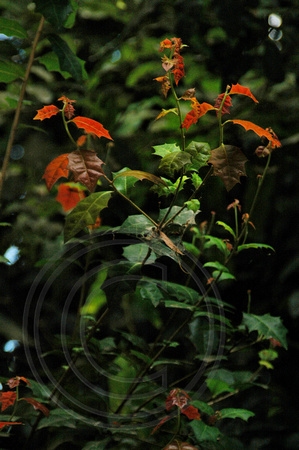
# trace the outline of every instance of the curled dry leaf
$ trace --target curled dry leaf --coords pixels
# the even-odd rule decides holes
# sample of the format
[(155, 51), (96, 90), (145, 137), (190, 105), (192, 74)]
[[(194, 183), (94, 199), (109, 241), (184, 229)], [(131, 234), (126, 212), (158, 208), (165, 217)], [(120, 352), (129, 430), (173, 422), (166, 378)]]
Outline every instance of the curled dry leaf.
[(30, 404), (34, 407), (35, 410), (39, 410), (40, 411), (47, 417), (49, 417), (49, 412), (48, 408), (47, 408), (42, 404), (36, 400), (32, 398), (21, 398), (20, 401), (23, 400)]

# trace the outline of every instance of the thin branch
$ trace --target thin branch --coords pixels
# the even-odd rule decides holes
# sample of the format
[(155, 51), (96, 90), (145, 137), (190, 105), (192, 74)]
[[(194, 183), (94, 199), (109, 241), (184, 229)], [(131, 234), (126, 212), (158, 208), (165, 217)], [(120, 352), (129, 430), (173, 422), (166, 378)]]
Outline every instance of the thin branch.
[(4, 158), (3, 163), (2, 169), (0, 173), (0, 198), (1, 198), (3, 187), (3, 185), (8, 167), (10, 155), (15, 136), (16, 131), (18, 126), (20, 114), (30, 73), (34, 58), (36, 49), (43, 27), (45, 20), (43, 16), (42, 16), (35, 36), (28, 62), (25, 74), (21, 88), (20, 94), (16, 110), (8, 141)]

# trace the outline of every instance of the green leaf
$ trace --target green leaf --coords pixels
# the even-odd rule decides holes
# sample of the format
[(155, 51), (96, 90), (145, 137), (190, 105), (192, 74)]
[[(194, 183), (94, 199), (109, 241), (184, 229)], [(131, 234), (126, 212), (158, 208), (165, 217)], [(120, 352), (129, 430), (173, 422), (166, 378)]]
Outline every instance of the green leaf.
[(76, 55), (72, 52), (68, 45), (61, 37), (57, 35), (51, 34), (48, 38), (52, 46), (53, 50), (57, 55), (59, 60), (60, 68), (63, 71), (70, 73), (75, 80), (82, 83), (83, 78), (82, 71), (82, 67), (80, 62)]
[(164, 298), (159, 287), (158, 286), (155, 282), (150, 280), (148, 281), (144, 279), (139, 281), (138, 286), (140, 286), (140, 295), (142, 299), (149, 299), (155, 308), (156, 307), (157, 307), (163, 298)]
[(200, 203), (198, 199), (193, 199), (189, 201), (184, 202), (187, 207), (187, 209), (192, 211), (196, 213), (197, 212), (199, 212)]
[(205, 380), (208, 387), (211, 392), (213, 398), (217, 397), (219, 395), (225, 392), (234, 392), (235, 389), (233, 388), (226, 382), (218, 379), (209, 378)]
[(265, 361), (272, 361), (278, 358), (278, 354), (275, 350), (271, 349), (265, 349), (259, 352), (259, 358)]
[(216, 270), (224, 272), (229, 272), (228, 268), (222, 264), (217, 261), (212, 261), (204, 264), (203, 267), (209, 267), (214, 269), (218, 269)]
[[(108, 378), (109, 392), (109, 409), (112, 413), (116, 411), (118, 407), (122, 402), (126, 395), (131, 385), (133, 380), (136, 375), (136, 371), (131, 361), (124, 357), (120, 355), (114, 360), (114, 364), (119, 365), (119, 370), (117, 374), (112, 376)], [(123, 414), (129, 413), (130, 409), (130, 405), (125, 404), (121, 412)]]
[(186, 303), (169, 300), (167, 300), (163, 301), (163, 303), (166, 308), (171, 308), (186, 309), (192, 311), (194, 310), (194, 306), (186, 304)]
[[(213, 271), (212, 275), (214, 279), (216, 279), (218, 278), (217, 282), (219, 282), (227, 280), (236, 280), (235, 276), (228, 272), (223, 272), (216, 270), (217, 271)], [(219, 275), (219, 279), (218, 277)]]
[(128, 167), (124, 167), (124, 168), (117, 172), (113, 172), (112, 174), (114, 178), (114, 185), (117, 190), (123, 194), (127, 196), (129, 195), (136, 182), (137, 181), (135, 177), (131, 176), (127, 176), (123, 177), (119, 176), (120, 175), (124, 172), (126, 172), (130, 170)]
[(274, 369), (274, 367), (269, 361), (261, 360), (259, 362), (260, 365), (272, 370)]
[(112, 191), (106, 191), (104, 192), (94, 193), (90, 195), (86, 198), (80, 201), (77, 205), (72, 211), (66, 218), (66, 222), (64, 232), (64, 238), (66, 242), (76, 235), (80, 231), (84, 229), (88, 225), (93, 225), (96, 221), (99, 214), (107, 205), (112, 194)]
[(101, 441), (93, 441), (86, 443), (82, 449), (83, 450), (104, 450), (108, 448), (107, 446), (111, 440), (111, 438), (109, 437)]
[(207, 161), (209, 160), (211, 151), (208, 143), (205, 143), (192, 141), (188, 146), (185, 151), (190, 154), (192, 158), (192, 164), (186, 169), (189, 171), (196, 171), (196, 172), (202, 167), (207, 165)]
[(36, 11), (42, 14), (48, 22), (52, 24), (56, 28), (58, 29), (62, 28), (72, 10), (71, 2), (68, 0), (35, 0), (36, 7)]
[(220, 430), (218, 428), (206, 425), (203, 421), (199, 420), (193, 420), (190, 424), (191, 428), (192, 428), (196, 438), (197, 442), (208, 441), (217, 442), (218, 438), (220, 434)]
[(121, 233), (127, 234), (140, 235), (144, 235), (149, 233), (153, 227), (153, 225), (151, 221), (147, 219), (144, 215), (140, 214), (142, 215), (133, 215), (128, 217), (118, 229)]
[(191, 175), (192, 182), (194, 187), (196, 188), (194, 189), (200, 188), (198, 187), (202, 184), (202, 180), (200, 176), (195, 172), (194, 171)]
[(265, 249), (270, 250), (274, 252), (276, 251), (270, 246), (265, 244), (257, 243), (251, 243), (247, 244), (241, 245), (237, 247), (237, 251), (238, 253), (243, 250), (255, 248), (253, 249)]
[(146, 259), (145, 264), (151, 264), (156, 261), (156, 256), (152, 250), (149, 256), (148, 253), (150, 249), (147, 244), (141, 243), (139, 244), (133, 244), (128, 246), (124, 248), (123, 253), (124, 257), (128, 259), (130, 261), (134, 263), (142, 263), (145, 259), (147, 256), (149, 257)]
[(122, 177), (132, 177), (137, 180), (135, 180), (135, 182), (138, 180), (143, 180), (146, 179), (157, 185), (162, 185), (167, 186), (165, 182), (160, 178), (150, 173), (145, 172), (137, 170), (126, 170), (119, 173), (115, 176), (113, 182), (115, 178)]
[(73, 411), (69, 414), (65, 408), (63, 409), (57, 409), (51, 410), (50, 414), (48, 418), (44, 418), (40, 421), (38, 426), (37, 429), (40, 429), (48, 427), (67, 427), (69, 428), (76, 429), (78, 420), (80, 420), (81, 416), (77, 415)]
[(233, 236), (235, 240), (236, 236), (234, 230), (228, 225), (225, 223), (221, 221), (217, 221), (216, 224), (217, 225), (221, 226)]
[(221, 415), (220, 418), (221, 419), (231, 418), (232, 419), (239, 418), (245, 421), (248, 421), (249, 418), (255, 416), (255, 414), (254, 413), (250, 411), (245, 409), (231, 408), (227, 408), (220, 410)]
[(45, 54), (38, 58), (37, 59), (40, 63), (44, 65), (48, 71), (53, 72), (58, 72), (66, 79), (71, 78), (71, 74), (69, 72), (61, 70), (58, 57), (56, 53), (52, 51)]
[[(195, 224), (195, 214), (194, 212), (190, 210), (184, 209), (176, 216), (172, 222), (172, 224), (177, 224), (182, 226)], [(178, 213), (178, 211), (182, 208), (178, 206), (174, 206), (171, 210), (171, 213), (168, 218)], [(166, 209), (161, 209), (159, 215), (159, 220), (163, 219), (168, 210), (168, 208), (164, 208)]]
[(202, 401), (196, 400), (195, 400), (191, 402), (191, 405), (199, 409), (200, 412), (205, 414), (212, 415), (214, 414), (214, 410), (211, 406), (206, 403)]
[(27, 39), (28, 37), (27, 32), (17, 21), (6, 18), (1, 17), (0, 20), (0, 27), (1, 33), (6, 35), (7, 36), (11, 36), (16, 37), (22, 39)]
[(167, 196), (171, 194), (175, 194), (176, 191), (180, 192), (184, 187), (184, 184), (188, 178), (189, 177), (183, 175), (182, 180), (180, 184), (181, 177), (180, 177), (174, 182), (166, 178), (162, 177), (161, 178), (165, 184), (165, 186), (160, 186), (154, 185), (156, 186), (151, 187), (151, 190), (155, 192), (160, 196), (164, 196), (163, 195)]
[(172, 153), (172, 152), (176, 152), (180, 151), (180, 148), (175, 144), (165, 144), (156, 146), (153, 147), (155, 151), (154, 154), (155, 155), (162, 157), (162, 158)]
[(0, 82), (7, 83), (9, 83), (19, 78), (23, 78), (25, 74), (25, 71), (23, 67), (15, 63), (11, 62), (6, 62), (0, 61)]
[(139, 352), (135, 350), (130, 350), (130, 353), (134, 356), (146, 363), (148, 364), (151, 363), (152, 359), (147, 355), (143, 353)]
[(89, 294), (84, 305), (81, 309), (81, 315), (87, 315), (96, 316), (98, 312), (107, 302), (106, 296), (105, 292), (101, 288), (103, 284), (107, 277), (108, 271), (108, 267), (99, 271), (97, 275), (96, 279), (91, 286)]
[(159, 170), (167, 175), (173, 177), (175, 172), (180, 170), (186, 165), (191, 163), (190, 155), (187, 153), (179, 150), (166, 155), (162, 159), (159, 166)]
[(204, 246), (205, 248), (209, 248), (212, 246), (216, 246), (219, 251), (225, 256), (227, 256), (229, 255), (229, 251), (225, 243), (222, 239), (213, 236), (207, 235), (204, 236), (205, 240)]
[(280, 342), (283, 347), (287, 350), (287, 341), (286, 337), (287, 331), (282, 322), (280, 317), (274, 317), (269, 314), (266, 314), (262, 316), (255, 315), (253, 314), (243, 313), (243, 319), (241, 325), (246, 326), (250, 332), (257, 331), (259, 335), (267, 339), (273, 338)]

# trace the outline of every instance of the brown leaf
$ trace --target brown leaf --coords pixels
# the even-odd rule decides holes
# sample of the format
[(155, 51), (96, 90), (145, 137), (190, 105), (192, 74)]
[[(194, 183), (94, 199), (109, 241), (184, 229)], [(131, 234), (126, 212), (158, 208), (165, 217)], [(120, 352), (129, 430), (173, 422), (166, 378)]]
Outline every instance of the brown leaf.
[(240, 176), (246, 176), (245, 165), (247, 159), (240, 149), (238, 147), (227, 145), (223, 145), (211, 151), (211, 156), (208, 162), (213, 165), (214, 170), (213, 175), (219, 176), (222, 180), (225, 186), (228, 191), (232, 189), (235, 185), (240, 182)]
[(42, 178), (44, 178), (45, 179), (48, 190), (50, 191), (55, 183), (59, 178), (63, 177), (67, 178), (69, 174), (69, 170), (67, 168), (69, 162), (68, 159), (68, 155), (70, 154), (63, 154), (51, 161), (45, 170), (45, 172)]
[[(228, 95), (227, 95), (224, 101), (221, 112), (221, 115), (228, 114), (230, 114), (229, 108), (232, 106), (231, 99), (232, 98)], [(220, 94), (215, 101), (214, 107), (218, 109), (220, 108), (222, 102), (225, 95), (225, 93), (221, 94)], [(218, 116), (218, 110), (217, 112), (217, 118)]]
[(186, 415), (189, 419), (194, 420), (201, 420), (201, 417), (199, 412), (197, 408), (191, 405), (181, 408), (181, 412)]
[(69, 162), (67, 168), (72, 172), (74, 176), (74, 180), (83, 184), (92, 193), (96, 187), (97, 181), (104, 173), (101, 167), (104, 162), (98, 158), (96, 154), (93, 150), (77, 150), (72, 152), (68, 156)]
[(114, 180), (119, 177), (133, 177), (139, 179), (137, 180), (142, 180), (146, 179), (157, 185), (162, 185), (167, 186), (167, 185), (161, 178), (154, 175), (153, 174), (137, 170), (129, 170), (122, 172), (115, 176)]
[(159, 229), (159, 234), (162, 239), (167, 246), (176, 253), (183, 255), (183, 254), (178, 248), (165, 233), (160, 230)]
[(11, 389), (19, 385), (21, 380), (29, 386), (30, 386), (30, 382), (24, 377), (21, 377), (17, 376), (13, 378), (12, 378), (6, 383), (10, 388)]

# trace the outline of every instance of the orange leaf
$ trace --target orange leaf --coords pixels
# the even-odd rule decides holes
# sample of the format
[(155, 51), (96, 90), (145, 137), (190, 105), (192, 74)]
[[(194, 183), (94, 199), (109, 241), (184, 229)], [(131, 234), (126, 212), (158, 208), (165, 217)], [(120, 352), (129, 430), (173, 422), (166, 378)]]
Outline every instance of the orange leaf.
[(192, 99), (191, 97), (192, 108), (193, 108), (186, 116), (181, 126), (183, 128), (184, 128), (188, 129), (192, 124), (197, 123), (198, 119), (209, 111), (211, 110), (215, 110), (216, 108), (209, 104), (204, 102), (205, 103), (199, 104), (199, 103), (195, 97), (193, 97)]
[(48, 408), (47, 408), (42, 404), (36, 400), (32, 398), (22, 398), (19, 400), (23, 400), (25, 401), (33, 406), (35, 410), (40, 410), (48, 419), (49, 415), (49, 411)]
[(168, 91), (171, 87), (169, 80), (167, 76), (163, 76), (165, 77), (158, 77), (154, 79), (162, 84), (161, 89), (166, 99)]
[(211, 151), (211, 156), (208, 162), (212, 164), (214, 170), (213, 175), (219, 176), (222, 180), (225, 186), (228, 191), (232, 189), (235, 185), (235, 184), (240, 182), (240, 175), (246, 176), (245, 165), (247, 160), (245, 156), (238, 147), (227, 145), (223, 145)]
[(249, 88), (241, 86), (241, 85), (237, 83), (236, 85), (232, 85), (231, 89), (229, 93), (230, 95), (233, 94), (240, 94), (245, 95), (251, 98), (254, 102), (259, 103), (255, 97), (254, 97)]
[(8, 391), (10, 392), (6, 392), (0, 393), (0, 402), (2, 403), (1, 410), (2, 411), (3, 411), (8, 407), (11, 405), (13, 405), (16, 399), (16, 392), (14, 391)]
[(71, 152), (68, 156), (68, 160), (69, 162), (67, 168), (73, 173), (75, 182), (81, 182), (92, 193), (96, 187), (97, 181), (104, 173), (101, 167), (104, 162), (98, 158), (96, 154), (93, 150), (78, 150)]
[(260, 127), (249, 121), (239, 120), (230, 120), (226, 122), (232, 122), (236, 124), (238, 124), (244, 127), (246, 131), (250, 130), (254, 131), (257, 135), (261, 137), (263, 136), (267, 138), (271, 143), (271, 146), (276, 147), (280, 147), (281, 145), (280, 141), (275, 137), (268, 131)]
[(177, 54), (175, 53), (173, 61), (175, 65), (174, 70), (173, 68), (172, 72), (174, 75), (176, 85), (177, 85), (181, 78), (185, 76), (184, 65), (183, 57), (177, 53)]
[(77, 140), (77, 142), (76, 142), (78, 146), (79, 147), (83, 146), (85, 144), (87, 137), (87, 135), (81, 135)]
[(165, 416), (165, 417), (161, 419), (161, 420), (153, 430), (151, 433), (151, 435), (155, 433), (160, 427), (164, 423), (171, 417), (169, 416)]
[(82, 128), (83, 129), (88, 133), (93, 133), (99, 138), (103, 136), (107, 138), (108, 139), (113, 140), (109, 134), (108, 130), (105, 129), (102, 124), (92, 119), (91, 119), (84, 117), (78, 116), (71, 120), (76, 124), (78, 128)]
[(56, 197), (56, 201), (58, 201), (62, 206), (64, 211), (68, 211), (76, 206), (79, 201), (85, 198), (85, 194), (83, 190), (77, 187), (72, 186), (67, 184), (60, 184), (58, 188), (58, 194)]
[(70, 154), (63, 154), (56, 158), (48, 165), (42, 178), (44, 178), (45, 179), (48, 190), (50, 191), (55, 183), (59, 178), (63, 177), (67, 178), (69, 174), (69, 170), (67, 169), (68, 163), (68, 155)]
[(95, 223), (92, 225), (87, 225), (87, 227), (91, 230), (93, 230), (101, 226), (101, 222), (102, 222), (100, 217), (98, 216)]
[[(228, 95), (227, 95), (224, 101), (221, 112), (221, 115), (228, 114), (230, 113), (229, 109), (232, 105), (231, 101), (231, 97)], [(223, 93), (224, 94), (220, 94), (217, 98), (214, 105), (215, 108), (219, 109), (223, 100), (225, 94)], [(217, 112), (217, 118), (218, 116), (218, 110)]]
[(47, 118), (49, 118), (55, 115), (59, 112), (60, 112), (60, 109), (54, 105), (48, 105), (39, 110), (37, 110), (37, 115), (32, 119), (35, 120), (41, 120), (41, 121)]
[(0, 431), (3, 427), (7, 426), (14, 425), (22, 424), (23, 423), (17, 422), (0, 422)]
[(30, 386), (30, 382), (24, 377), (21, 377), (17, 376), (15, 377), (10, 379), (6, 384), (12, 389), (17, 386), (19, 385), (21, 380), (27, 384), (29, 386)]
[(166, 39), (160, 43), (159, 53), (160, 52), (161, 52), (166, 48), (171, 48), (173, 44), (172, 43), (169, 39)]
[(71, 100), (68, 98), (64, 96), (61, 97), (57, 100), (59, 101), (63, 101), (64, 104), (70, 104), (76, 102), (76, 100)]

